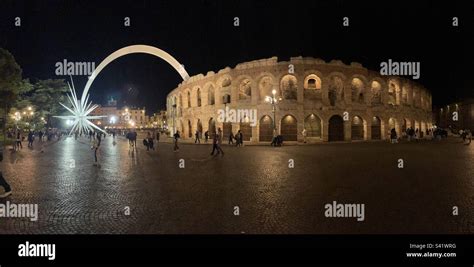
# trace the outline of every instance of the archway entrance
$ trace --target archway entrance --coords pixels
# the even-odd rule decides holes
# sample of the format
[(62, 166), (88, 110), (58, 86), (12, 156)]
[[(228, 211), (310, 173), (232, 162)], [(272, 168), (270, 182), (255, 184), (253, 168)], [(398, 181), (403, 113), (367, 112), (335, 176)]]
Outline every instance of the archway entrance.
[(209, 137), (210, 139), (214, 138), (214, 134), (216, 133), (216, 129), (215, 122), (213, 118), (210, 118), (209, 122), (208, 131)]
[(297, 141), (297, 122), (296, 118), (291, 115), (287, 115), (285, 116), (284, 116), (281, 122), (281, 135), (283, 136), (283, 140), (286, 141)]
[(259, 141), (272, 141), (273, 135), (273, 121), (271, 117), (267, 115), (265, 115), (260, 119), (259, 126)]
[(354, 116), (352, 120), (351, 129), (351, 139), (354, 140), (363, 140), (364, 138), (364, 130), (363, 119), (359, 116)]
[(374, 116), (372, 119), (371, 132), (371, 139), (374, 140), (380, 140), (381, 138), (381, 121), (379, 117)]
[(199, 118), (198, 120), (197, 126), (197, 130), (198, 130), (200, 135), (202, 135), (203, 129), (203, 128), (202, 124)]
[(188, 137), (191, 138), (192, 138), (193, 134), (192, 131), (192, 125), (190, 120), (188, 120)]
[(306, 130), (307, 137), (321, 137), (321, 120), (318, 116), (314, 114), (309, 114), (305, 119), (304, 123), (304, 127)]
[(252, 136), (252, 129), (249, 122), (241, 122), (240, 125), (240, 129), (243, 136), (243, 140), (246, 141), (250, 141), (250, 139)]
[(230, 122), (224, 122), (223, 125), (223, 140), (228, 140), (230, 135), (232, 131), (232, 123)]
[(328, 141), (343, 141), (344, 139), (344, 122), (342, 117), (338, 115), (334, 115), (329, 119), (328, 134)]

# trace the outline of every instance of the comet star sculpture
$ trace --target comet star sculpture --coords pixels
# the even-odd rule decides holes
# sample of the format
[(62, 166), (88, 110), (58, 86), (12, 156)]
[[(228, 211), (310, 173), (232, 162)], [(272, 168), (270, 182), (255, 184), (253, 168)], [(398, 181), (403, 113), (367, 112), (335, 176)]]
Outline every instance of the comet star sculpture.
[(70, 92), (67, 96), (71, 105), (72, 105), (72, 109), (61, 103), (59, 103), (73, 115), (59, 116), (53, 116), (65, 120), (72, 120), (73, 122), (71, 130), (68, 135), (70, 135), (77, 130), (80, 132), (87, 133), (91, 130), (96, 129), (104, 133), (106, 132), (100, 128), (89, 120), (95, 119), (99, 119), (107, 116), (91, 116), (89, 115), (92, 111), (98, 107), (98, 105), (94, 104), (92, 106), (92, 102), (88, 102), (89, 98), (89, 94), (83, 95), (87, 92), (83, 92), (82, 100), (78, 100), (75, 89), (74, 84), (71, 76), (71, 84), (68, 83), (68, 85)]

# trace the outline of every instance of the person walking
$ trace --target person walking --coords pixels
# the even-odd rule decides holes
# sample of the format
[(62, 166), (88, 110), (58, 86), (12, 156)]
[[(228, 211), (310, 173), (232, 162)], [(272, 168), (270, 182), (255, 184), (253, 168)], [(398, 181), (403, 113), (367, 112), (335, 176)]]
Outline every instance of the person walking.
[(42, 142), (43, 140), (43, 135), (44, 135), (43, 131), (40, 130), (38, 134), (39, 136), (39, 141)]
[(228, 144), (231, 145), (232, 144), (233, 145), (234, 144), (233, 139), (234, 141), (234, 136), (232, 132), (231, 132), (229, 136)]
[(243, 135), (241, 131), (242, 130), (238, 130), (237, 134), (236, 135), (236, 145), (237, 147), (241, 147), (243, 143)]
[(196, 130), (195, 135), (195, 145), (196, 143), (200, 144), (200, 134), (199, 130)]
[(218, 132), (213, 135), (213, 148), (211, 154), (212, 157), (217, 150), (216, 156), (217, 155), (221, 153), (223, 157), (224, 153), (220, 145), (222, 142), (222, 132), (220, 128), (218, 128)]
[(207, 144), (209, 137), (209, 133), (207, 130), (205, 133), (205, 141)]
[(138, 135), (135, 129), (132, 133), (132, 141), (135, 148), (137, 147), (137, 137)]
[(19, 130), (17, 131), (16, 142), (16, 150), (19, 150), (21, 148), (22, 150), (22, 138), (21, 131)]
[(147, 151), (151, 150), (149, 149), (155, 150), (154, 147), (153, 138), (150, 132), (148, 132), (146, 141), (147, 145), (146, 144), (147, 148)]
[(101, 142), (101, 138), (100, 135), (97, 135), (97, 138), (94, 138), (93, 140), (91, 149), (94, 151), (94, 164), (92, 165), (100, 167), (100, 165), (98, 161), (98, 155)]
[(303, 140), (304, 143), (306, 143), (306, 139), (307, 133), (306, 129), (304, 128), (302, 132)]
[(158, 143), (160, 139), (160, 131), (157, 131), (156, 136), (156, 143), (158, 146)]
[(34, 133), (30, 130), (28, 134), (28, 146), (29, 148), (33, 148), (34, 134)]
[[(3, 176), (3, 175), (0, 169), (0, 186), (4, 188), (4, 192), (1, 196), (0, 194), (0, 198), (5, 198), (12, 194), (12, 190), (10, 186), (7, 182)], [(3, 160), (3, 150), (0, 150), (0, 162), (4, 161)]]
[(393, 144), (397, 143), (397, 134), (395, 128), (392, 128), (390, 132), (390, 137), (392, 145)]
[(174, 133), (174, 152), (178, 152), (179, 151), (178, 140), (180, 137), (179, 131), (176, 131), (175, 135)]

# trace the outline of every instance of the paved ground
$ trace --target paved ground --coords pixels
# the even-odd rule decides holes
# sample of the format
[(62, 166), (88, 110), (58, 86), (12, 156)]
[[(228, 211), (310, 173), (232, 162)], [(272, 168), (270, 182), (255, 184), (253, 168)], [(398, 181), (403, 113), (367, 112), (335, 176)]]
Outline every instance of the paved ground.
[[(474, 233), (474, 144), (466, 146), (453, 139), (436, 142), (389, 144), (384, 142), (328, 144), (274, 148), (265, 146), (225, 147), (225, 157), (209, 157), (210, 145), (182, 145), (179, 153), (173, 153), (171, 144), (158, 144), (158, 151), (146, 152), (140, 143), (137, 151), (132, 153), (125, 140), (119, 139), (114, 146), (109, 136), (103, 143), (101, 154), (101, 169), (92, 165), (93, 155), (86, 140), (65, 139), (45, 146), (42, 154), (37, 142), (35, 150), (24, 149), (18, 153), (8, 154), (1, 166), (15, 193), (0, 203), (39, 203), (39, 221), (32, 222), (25, 218), (0, 218), (0, 233), (236, 233)], [(324, 205), (331, 202), (365, 204), (365, 221), (357, 222), (355, 218), (325, 218)], [(397, 169), (398, 158), (404, 159), (405, 168)], [(459, 216), (452, 216), (453, 205), (459, 206)], [(185, 169), (180, 169), (178, 165), (180, 159), (185, 159)], [(240, 206), (240, 216), (234, 216), (234, 206)], [(288, 167), (288, 159), (295, 159), (294, 169)], [(130, 207), (130, 215), (125, 215), (126, 206)]]

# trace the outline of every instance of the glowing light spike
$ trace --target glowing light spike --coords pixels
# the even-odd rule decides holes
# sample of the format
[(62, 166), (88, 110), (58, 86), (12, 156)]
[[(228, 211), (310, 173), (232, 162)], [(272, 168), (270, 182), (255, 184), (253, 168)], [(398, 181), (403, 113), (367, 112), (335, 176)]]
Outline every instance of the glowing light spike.
[(107, 116), (99, 116), (97, 115), (93, 116), (89, 116), (90, 113), (98, 107), (98, 105), (92, 105), (91, 101), (88, 104), (89, 95), (83, 96), (86, 101), (80, 101), (77, 96), (71, 76), (71, 85), (69, 82), (68, 85), (70, 91), (70, 95), (68, 95), (68, 99), (73, 108), (68, 107), (62, 103), (60, 103), (64, 108), (73, 115), (61, 116), (53, 116), (63, 120), (73, 120), (73, 124), (69, 133), (70, 136), (74, 131), (78, 130), (86, 133), (89, 131), (96, 129), (104, 133), (107, 133), (89, 120), (94, 119), (99, 119)]

